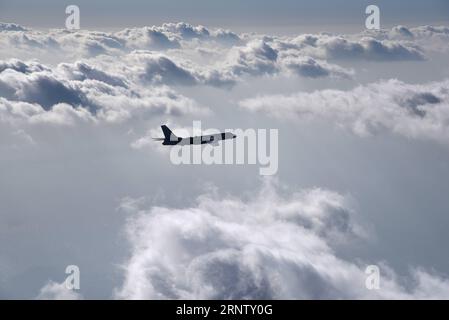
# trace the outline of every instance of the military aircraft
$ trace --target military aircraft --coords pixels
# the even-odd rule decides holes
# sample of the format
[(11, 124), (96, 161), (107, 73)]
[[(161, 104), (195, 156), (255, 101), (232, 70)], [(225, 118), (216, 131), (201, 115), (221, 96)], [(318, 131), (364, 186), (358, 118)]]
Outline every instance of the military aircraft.
[(164, 138), (153, 138), (153, 140), (159, 141), (163, 141), (162, 144), (165, 145), (188, 145), (211, 144), (218, 144), (218, 141), (223, 140), (236, 138), (236, 135), (230, 132), (226, 132), (222, 133), (207, 135), (188, 137), (183, 138), (181, 137), (177, 137), (166, 125), (162, 125), (161, 128), (164, 134)]

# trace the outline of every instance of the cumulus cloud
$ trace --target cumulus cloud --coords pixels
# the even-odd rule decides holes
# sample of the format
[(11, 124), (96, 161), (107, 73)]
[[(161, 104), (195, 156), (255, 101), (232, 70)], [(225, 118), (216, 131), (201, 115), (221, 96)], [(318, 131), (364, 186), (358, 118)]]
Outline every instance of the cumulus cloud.
[(33, 122), (52, 119), (57, 123), (62, 124), (73, 123), (73, 116), (79, 116), (83, 119), (103, 120), (109, 122), (120, 122), (132, 118), (168, 114), (175, 116), (188, 113), (197, 114), (203, 114), (209, 110), (198, 105), (192, 100), (177, 93), (166, 86), (148, 87), (127, 80), (123, 76), (103, 71), (85, 62), (78, 61), (73, 64), (62, 63), (53, 69), (35, 62), (26, 62), (15, 60), (0, 61), (0, 86), (2, 119), (16, 120), (19, 118)]
[(209, 30), (205, 27), (201, 25), (196, 26), (183, 22), (177, 23), (164, 23), (161, 28), (166, 31), (177, 34), (184, 39), (201, 38), (210, 36)]
[(275, 44), (270, 45), (268, 41), (260, 39), (251, 41), (244, 46), (231, 49), (225, 62), (222, 70), (236, 79), (243, 75), (260, 76), (277, 74), (286, 71), (299, 76), (310, 78), (328, 77), (341, 78), (350, 78), (355, 71), (346, 69), (321, 59), (315, 59), (309, 56), (303, 54), (298, 50), (294, 50), (290, 48), (282, 49), (276, 48)]
[(144, 118), (149, 116), (166, 115), (178, 116), (188, 114), (204, 115), (209, 113), (209, 109), (205, 107), (200, 106), (193, 100), (177, 93), (168, 87), (157, 87), (142, 89), (141, 93), (125, 92), (120, 88), (111, 94), (107, 93), (97, 95), (98, 91), (88, 95), (94, 103), (103, 106), (97, 113), (97, 117), (108, 122), (121, 122), (133, 118)]
[(449, 80), (424, 84), (409, 84), (396, 80), (389, 80), (356, 87), (350, 91), (334, 90), (323, 90), (311, 92), (302, 92), (290, 95), (275, 95), (261, 96), (240, 101), (241, 106), (249, 110), (266, 112), (276, 117), (294, 120), (317, 118), (333, 122), (338, 126), (347, 127), (357, 134), (362, 136), (379, 133), (387, 130), (410, 138), (429, 139), (446, 144), (449, 140)]
[[(429, 50), (447, 51), (449, 31), (446, 27), (396, 27), (390, 30), (349, 35), (315, 34), (283, 37), (251, 34), (237, 34), (229, 30), (214, 29), (182, 23), (170, 23), (160, 26), (131, 28), (116, 32), (54, 30), (38, 31), (11, 24), (0, 24), (0, 59), (0, 87), (0, 120), (11, 133), (15, 143), (39, 144), (36, 127), (56, 125), (93, 125), (126, 122), (134, 128), (156, 117), (203, 115), (209, 110), (185, 94), (198, 95), (200, 90), (189, 90), (180, 86), (210, 86), (229, 88), (240, 82), (250, 81), (255, 77), (286, 77), (354, 79), (356, 74), (350, 67), (353, 60), (374, 61), (375, 68), (386, 61), (426, 60)], [(200, 196), (192, 207), (180, 208), (147, 206), (134, 199), (125, 199), (120, 207), (129, 213), (126, 235), (131, 251), (123, 266), (124, 283), (115, 290), (118, 298), (427, 298), (448, 297), (448, 280), (418, 268), (411, 268), (407, 278), (412, 285), (403, 286), (393, 270), (381, 263), (381, 291), (370, 291), (365, 288), (365, 262), (346, 259), (337, 254), (339, 247), (354, 239), (360, 240), (366, 233), (348, 197), (328, 190), (312, 189), (290, 193), (269, 182), (258, 195), (238, 198), (211, 193)], [(439, 141), (447, 145), (449, 134), (449, 81), (411, 85), (395, 79), (359, 86), (349, 90), (325, 90), (284, 95), (264, 95), (240, 101), (241, 107), (294, 121), (309, 119), (324, 119), (362, 136), (389, 131), (408, 137)], [(149, 138), (160, 135), (160, 128), (141, 137), (127, 137), (125, 144), (135, 149), (160, 148)], [(74, 293), (65, 291), (61, 284), (50, 282), (41, 289), (40, 297), (71, 297)], [(205, 92), (204, 101), (213, 103), (213, 93)], [(239, 97), (246, 92), (239, 87), (234, 93)], [(264, 88), (251, 86), (252, 93)], [(229, 93), (229, 101), (236, 97)]]
[[(234, 86), (237, 82), (242, 81), (244, 76), (259, 76), (272, 75), (278, 73), (281, 67), (278, 61), (278, 55), (276, 51), (263, 41), (255, 40), (241, 46), (236, 46), (230, 49), (219, 62), (207, 65), (200, 65), (177, 57), (176, 61), (164, 55), (145, 51), (136, 51), (129, 55), (133, 60), (132, 56), (137, 57), (137, 60), (145, 63), (145, 69), (141, 75), (142, 79), (158, 84), (179, 85), (191, 85), (200, 84), (228, 88)], [(217, 49), (210, 50), (216, 53)]]
[(441, 53), (447, 53), (449, 49), (448, 42), (449, 44), (449, 28), (445, 26), (432, 26), (428, 25), (413, 27), (409, 27), (402, 25), (397, 25), (388, 30), (366, 30), (355, 36), (361, 38), (366, 37), (375, 39), (379, 41), (383, 41), (397, 43), (409, 48), (416, 48), (423, 54), (432, 52)]
[(384, 39), (399, 40), (408, 40), (441, 39), (449, 37), (449, 27), (443, 26), (432, 26), (428, 25), (413, 27), (408, 27), (403, 25), (399, 25), (391, 28), (391, 30), (379, 30), (374, 33), (366, 32), (372, 36)]
[(49, 70), (48, 68), (36, 61), (32, 61), (24, 62), (20, 60), (16, 59), (11, 59), (7, 61), (1, 61), (0, 59), (0, 73), (7, 69), (11, 69), (19, 72), (27, 74), (29, 73), (42, 71)]
[[(209, 29), (203, 26), (195, 26), (182, 22), (177, 23), (167, 23), (160, 26), (156, 26), (137, 28), (129, 28), (116, 32), (103, 32), (84, 30), (51, 29), (47, 31), (28, 29), (17, 24), (5, 23), (0, 23), (0, 42), (2, 46), (0, 50), (0, 58), (8, 56), (12, 49), (21, 56), (28, 58), (32, 56), (52, 56), (61, 59), (98, 56), (104, 54), (117, 55), (129, 52), (136, 49), (161, 51), (180, 48), (182, 42), (200, 41), (211, 41), (228, 46), (238, 43), (241, 39), (237, 34), (229, 30), (219, 29)], [(30, 50), (34, 50), (31, 55)]]
[(391, 31), (387, 33), (387, 37), (394, 40), (398, 39), (408, 41), (425, 49), (432, 52), (440, 52), (447, 53), (449, 50), (448, 42), (449, 44), (449, 28), (444, 26), (421, 26), (410, 28), (404, 26), (400, 26), (394, 27)]
[[(57, 64), (44, 64), (36, 60), (9, 59), (0, 61), (0, 95), (10, 102), (9, 106), (22, 102), (40, 106), (47, 112), (60, 103), (59, 110), (71, 105), (74, 109), (85, 108), (97, 119), (116, 122), (140, 116), (198, 114), (207, 110), (188, 98), (167, 87), (205, 85), (230, 89), (236, 84), (249, 78), (279, 75), (309, 78), (330, 78), (355, 80), (356, 70), (335, 64), (336, 60), (363, 59), (378, 61), (419, 60), (424, 58), (423, 41), (445, 40), (449, 33), (448, 28), (427, 26), (409, 28), (401, 25), (385, 31), (371, 31), (353, 35), (334, 35), (326, 33), (283, 37), (250, 34), (238, 35), (228, 30), (207, 28), (180, 22), (157, 26), (127, 29), (113, 33), (82, 30), (74, 31), (53, 29), (46, 31), (38, 31), (11, 24), (0, 24), (4, 30), (0, 34), (1, 48), (18, 55), (43, 52), (56, 55), (61, 54), (67, 61)], [(409, 97), (390, 99), (398, 108), (378, 107), (376, 115), (383, 120), (367, 117), (362, 107), (350, 112), (346, 110), (339, 112), (337, 119), (345, 125), (350, 126), (358, 133), (371, 133), (383, 126), (409, 136), (418, 136), (426, 132), (433, 136), (445, 136), (446, 129), (444, 107), (445, 100), (439, 94), (422, 92), (416, 95), (407, 91)], [(248, 99), (245, 104), (252, 104), (258, 110), (263, 103)], [(389, 118), (405, 120), (394, 125)], [(363, 94), (362, 89), (356, 89), (352, 94)], [(322, 107), (318, 106), (312, 113), (317, 115)], [(220, 41), (228, 42), (227, 46), (219, 45)], [(288, 112), (292, 107), (281, 107)], [(368, 93), (374, 86), (367, 86)], [(447, 40), (439, 45), (447, 45)], [(351, 118), (350, 114), (360, 114)]]
[(0, 32), (3, 31), (26, 31), (27, 29), (17, 24), (13, 23), (8, 23), (0, 22)]
[[(142, 74), (141, 78), (153, 84), (180, 85), (207, 85), (229, 88), (248, 77), (260, 77), (279, 74), (292, 75), (308, 78), (352, 78), (356, 71), (336, 65), (336, 61), (368, 60), (381, 62), (390, 61), (424, 60), (427, 48), (441, 47), (443, 51), (447, 49), (448, 28), (426, 26), (414, 28), (398, 26), (388, 31), (366, 32), (351, 35), (313, 34), (305, 34), (284, 37), (252, 34), (237, 34), (229, 30), (219, 29), (210, 29), (200, 25), (196, 26), (183, 22), (138, 28), (129, 28), (116, 32), (100, 32), (96, 31), (51, 29), (47, 31), (39, 31), (16, 26), (7, 28), (16, 30), (0, 32), (0, 57), (31, 59), (38, 58), (48, 61), (74, 64), (82, 57), (102, 65), (103, 70), (86, 70), (85, 65), (76, 64), (76, 77), (86, 77), (102, 81), (106, 78), (98, 73), (102, 71), (115, 74), (114, 86), (118, 77), (122, 77), (119, 82), (124, 83), (123, 77), (135, 77), (135, 70)], [(101, 62), (106, 60), (110, 61), (109, 66)], [(135, 58), (140, 51), (141, 58)], [(123, 66), (120, 71), (116, 65)], [(142, 58), (145, 52), (146, 60)], [(436, 45), (429, 45), (435, 41)]]
[[(402, 26), (395, 26), (391, 30), (375, 31), (365, 31), (359, 34), (333, 35), (328, 33), (314, 34), (306, 34), (290, 37), (280, 37), (264, 35), (247, 34), (239, 35), (229, 30), (219, 29), (209, 29), (200, 25), (196, 26), (183, 22), (177, 23), (166, 23), (161, 26), (156, 26), (137, 28), (129, 28), (113, 33), (83, 30), (73, 31), (58, 29), (52, 29), (46, 32), (29, 29), (15, 24), (0, 23), (0, 42), (3, 48), (14, 49), (17, 53), (29, 57), (26, 52), (32, 49), (35, 56), (49, 51), (53, 54), (58, 54), (62, 57), (89, 57), (103, 54), (114, 55), (126, 53), (135, 50), (150, 50), (167, 51), (175, 49), (184, 49), (212, 44), (220, 45), (220, 49), (225, 53), (234, 46), (243, 46), (258, 39), (280, 51), (284, 49), (296, 50), (303, 55), (321, 59), (362, 59), (379, 61), (414, 60), (422, 60), (426, 50), (438, 50), (446, 51), (449, 34), (449, 28), (436, 26), (424, 26), (409, 28)], [(9, 51), (0, 51), (6, 57)]]
[(26, 74), (9, 69), (4, 71), (0, 75), (0, 93), (5, 97), (11, 100), (16, 100), (40, 104), (44, 109), (48, 110), (54, 105), (60, 103), (67, 103), (76, 106), (83, 105), (87, 105), (86, 96), (69, 82), (59, 80), (50, 73), (46, 72), (39, 72)]
[(144, 27), (142, 28), (130, 28), (117, 32), (116, 35), (120, 38), (125, 40), (128, 48), (134, 49), (138, 49), (143, 47), (147, 49), (160, 50), (178, 48), (181, 46), (178, 40), (168, 35), (162, 31), (155, 27)]
[(242, 42), (242, 39), (235, 33), (230, 30), (220, 28), (216, 30), (212, 32), (212, 33), (216, 40), (223, 43), (230, 44), (228, 45), (238, 44)]
[(63, 72), (68, 79), (74, 80), (83, 81), (87, 79), (97, 80), (103, 82), (112, 86), (116, 86), (127, 87), (125, 78), (123, 76), (111, 74), (103, 71), (82, 61), (78, 61), (72, 64), (62, 63), (58, 65), (58, 71)]
[(45, 123), (61, 125), (73, 125), (79, 123), (95, 122), (96, 120), (89, 111), (83, 108), (77, 107), (62, 103), (57, 104), (47, 111), (39, 105), (20, 101), (10, 101), (4, 98), (0, 97), (0, 121), (11, 124), (30, 123), (32, 124)]
[(258, 75), (271, 74), (277, 71), (276, 63), (278, 56), (278, 52), (262, 40), (255, 40), (242, 47), (237, 47), (231, 52), (227, 61), (226, 62), (226, 67), (234, 74), (239, 75), (243, 74)]
[(420, 269), (411, 269), (409, 277), (410, 285), (405, 288), (398, 283), (396, 274), (386, 264), (381, 264), (381, 290), (368, 290), (365, 286), (365, 264), (361, 262), (355, 263), (338, 256), (334, 248), (336, 244), (365, 234), (352, 208), (350, 199), (335, 192), (319, 189), (303, 190), (281, 197), (278, 185), (267, 180), (263, 188), (252, 198), (237, 198), (213, 192), (199, 196), (196, 206), (186, 208), (152, 207), (146, 210), (143, 199), (123, 199), (121, 209), (130, 214), (126, 229), (126, 236), (130, 244), (131, 254), (123, 266), (124, 282), (116, 291), (116, 298), (141, 299), (257, 299), (394, 298), (448, 298), (449, 281)]
[(425, 58), (418, 48), (410, 47), (399, 43), (387, 41), (379, 41), (375, 39), (367, 38), (363, 38), (358, 42), (349, 41), (342, 38), (333, 38), (324, 41), (323, 45), (324, 47), (326, 56), (330, 58), (349, 59), (360, 58), (372, 60), (386, 60), (390, 61), (403, 60), (421, 60)]
[(39, 293), (36, 299), (41, 300), (78, 300), (82, 299), (82, 295), (75, 291), (67, 288), (65, 282), (59, 283), (50, 280), (45, 286), (41, 288)]
[(181, 59), (177, 62), (164, 55), (145, 51), (136, 51), (129, 55), (129, 59), (138, 61), (144, 63), (145, 67), (141, 76), (145, 80), (157, 84), (180, 85), (187, 85), (204, 84), (219, 87), (229, 87), (240, 81), (242, 76), (256, 76), (271, 75), (279, 72), (280, 67), (277, 60), (278, 56), (277, 51), (272, 48), (266, 43), (258, 39), (243, 46), (234, 47), (224, 58), (224, 61), (208, 66), (201, 66)]
[(179, 66), (174, 62), (168, 58), (164, 56), (160, 55), (147, 54), (147, 59), (144, 72), (142, 75), (142, 78), (147, 81), (154, 83), (172, 84), (187, 85), (193, 85), (197, 83), (197, 80), (194, 74), (188, 70), (184, 68)]
[[(108, 57), (122, 56), (121, 61), (125, 64), (135, 62), (136, 51), (146, 52), (148, 59), (141, 68), (146, 69), (144, 78), (158, 84), (181, 85), (202, 84), (229, 88), (239, 81), (244, 75), (257, 76), (271, 75), (286, 70), (303, 77), (347, 76), (348, 72), (323, 60), (319, 61), (303, 54), (298, 50), (294, 52), (284, 52), (267, 41), (274, 38), (264, 37), (260, 40), (255, 36), (244, 38), (229, 30), (219, 29), (208, 29), (203, 26), (195, 26), (185, 23), (166, 23), (159, 27), (130, 28), (114, 33), (100, 32), (83, 30), (75, 31), (53, 29), (47, 32), (23, 29), (25, 31), (10, 32), (0, 35), (0, 40), (8, 50), (0, 54), (0, 56), (10, 56), (11, 50), (18, 56), (27, 58), (38, 57), (53, 60), (62, 60), (67, 63), (74, 62), (81, 57), (90, 58), (98, 57), (100, 61)], [(200, 52), (211, 52), (215, 55), (214, 59), (205, 64)], [(184, 57), (190, 57), (197, 61), (189, 61)], [(153, 51), (159, 51), (159, 55)]]
[(370, 34), (355, 35), (349, 36), (323, 33), (321, 34), (304, 34), (291, 39), (274, 39), (274, 46), (285, 49), (292, 50), (297, 50), (304, 55), (309, 55), (316, 58), (326, 59), (347, 60), (359, 59), (377, 61), (391, 61), (424, 60), (424, 50), (420, 47), (411, 43), (397, 40), (387, 39), (376, 39), (376, 35)]
[(414, 35), (412, 31), (406, 27), (401, 25), (399, 25), (394, 27), (393, 27), (390, 32), (390, 35), (393, 37), (414, 38)]
[(285, 67), (290, 70), (294, 73), (304, 77), (317, 78), (325, 77), (346, 78), (351, 78), (355, 71), (346, 69), (334, 64), (330, 64), (326, 61), (313, 59), (312, 57), (302, 56), (287, 56), (282, 62)]

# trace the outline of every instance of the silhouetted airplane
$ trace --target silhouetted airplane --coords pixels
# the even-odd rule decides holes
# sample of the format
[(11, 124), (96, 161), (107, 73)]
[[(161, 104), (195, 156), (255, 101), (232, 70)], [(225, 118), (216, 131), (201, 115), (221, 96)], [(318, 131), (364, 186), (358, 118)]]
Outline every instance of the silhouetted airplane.
[(198, 136), (184, 138), (176, 136), (166, 125), (162, 125), (161, 128), (163, 132), (165, 138), (153, 138), (153, 140), (159, 141), (163, 141), (162, 144), (165, 145), (194, 145), (199, 144), (218, 143), (219, 140), (233, 139), (237, 136), (230, 132), (214, 134), (210, 135)]

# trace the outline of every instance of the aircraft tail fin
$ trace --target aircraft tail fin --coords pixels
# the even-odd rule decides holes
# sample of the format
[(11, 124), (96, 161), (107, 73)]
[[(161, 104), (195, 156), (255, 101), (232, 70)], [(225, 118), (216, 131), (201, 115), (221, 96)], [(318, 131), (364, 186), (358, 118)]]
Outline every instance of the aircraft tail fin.
[(163, 132), (165, 139), (165, 141), (173, 141), (178, 139), (178, 138), (166, 125), (162, 125), (161, 128)]

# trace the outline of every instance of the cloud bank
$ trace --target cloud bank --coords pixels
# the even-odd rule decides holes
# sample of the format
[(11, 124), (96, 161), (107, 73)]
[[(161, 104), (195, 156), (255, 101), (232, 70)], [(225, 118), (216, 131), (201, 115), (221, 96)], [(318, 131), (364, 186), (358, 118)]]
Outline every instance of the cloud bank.
[(177, 209), (164, 207), (153, 207), (146, 209), (141, 200), (127, 198), (122, 201), (121, 208), (130, 215), (126, 228), (126, 236), (131, 248), (130, 258), (123, 264), (124, 280), (123, 285), (116, 289), (116, 298), (137, 299), (308, 299), (351, 298), (359, 299), (376, 298), (406, 299), (447, 298), (449, 293), (449, 280), (431, 274), (419, 268), (410, 270), (408, 287), (401, 285), (396, 274), (388, 266), (381, 264), (381, 290), (368, 290), (365, 286), (366, 276), (365, 271), (366, 263), (346, 260), (338, 256), (334, 248), (336, 244), (360, 238), (364, 232), (353, 209), (349, 198), (334, 192), (320, 189), (302, 190), (281, 196), (279, 186), (267, 180), (259, 193), (250, 198), (234, 198), (217, 192), (200, 195), (194, 207)]
[[(183, 22), (138, 28), (129, 28), (116, 32), (103, 32), (83, 30), (73, 31), (58, 29), (39, 31), (22, 27), (18, 25), (5, 23), (0, 24), (0, 60), (13, 57), (24, 59), (40, 58), (54, 62), (75, 62), (81, 58), (103, 60), (107, 57), (120, 57), (116, 63), (123, 61), (133, 62), (133, 51), (144, 51), (153, 56), (153, 63), (147, 66), (149, 71), (156, 71), (150, 77), (160, 76), (159, 83), (187, 85), (202, 84), (223, 87), (228, 87), (241, 80), (241, 75), (260, 76), (279, 74), (290, 74), (307, 78), (327, 77), (338, 78), (347, 78), (352, 76), (354, 71), (335, 64), (337, 61), (359, 60), (383, 62), (390, 61), (418, 61), (426, 59), (426, 51), (446, 52), (449, 34), (446, 27), (425, 26), (413, 28), (398, 26), (389, 30), (343, 35), (325, 33), (315, 34), (303, 34), (295, 36), (275, 36), (255, 34), (237, 34), (229, 30), (219, 29), (209, 29), (200, 25), (196, 26)], [(205, 53), (211, 57), (205, 59)]]
[[(61, 134), (64, 141), (77, 137), (65, 150), (83, 150), (72, 159), (76, 169), (100, 162), (95, 154), (85, 154), (86, 132), (95, 134), (91, 140), (109, 141), (113, 146), (103, 159), (105, 180), (97, 179), (96, 191), (115, 198), (128, 191), (143, 194), (152, 188), (153, 170), (163, 170), (158, 158), (130, 152), (129, 148), (141, 149), (151, 146), (153, 151), (163, 149), (150, 138), (160, 135), (160, 130), (147, 130), (166, 120), (180, 128), (194, 117), (199, 118), (215, 111), (214, 125), (237, 121), (241, 126), (268, 123), (244, 111), (259, 112), (286, 121), (325, 121), (361, 136), (393, 133), (409, 138), (437, 141), (447, 146), (449, 139), (449, 82), (439, 74), (427, 76), (438, 81), (413, 84), (393, 79), (370, 83), (363, 77), (371, 71), (396, 71), (407, 78), (409, 74), (400, 69), (404, 66), (434, 67), (448, 50), (449, 30), (445, 27), (424, 26), (413, 28), (398, 26), (388, 30), (355, 34), (305, 34), (290, 36), (275, 36), (259, 34), (238, 34), (228, 30), (196, 26), (180, 22), (111, 32), (54, 30), (40, 31), (13, 24), (0, 24), (0, 121), (6, 150), (14, 152), (4, 157), (10, 163), (40, 155), (33, 150), (50, 153), (56, 144), (45, 143), (50, 149), (34, 147)], [(365, 266), (374, 262), (346, 258), (339, 254), (339, 248), (352, 241), (364, 241), (366, 230), (352, 206), (350, 197), (332, 191), (315, 188), (293, 192), (269, 182), (257, 195), (234, 197), (211, 192), (199, 196), (194, 205), (175, 209), (169, 203), (162, 207), (146, 205), (138, 199), (126, 198), (120, 207), (130, 215), (125, 230), (130, 250), (129, 258), (123, 262), (123, 282), (115, 290), (115, 297), (136, 299), (199, 298), (234, 299), (267, 298), (445, 298), (449, 297), (448, 280), (421, 268), (411, 267), (405, 281), (385, 263), (374, 260), (381, 268), (381, 290), (368, 290), (365, 286)], [(81, 298), (60, 284), (50, 281), (41, 290), (39, 298)], [(161, 172), (164, 181), (160, 187), (182, 186), (183, 174), (166, 180), (166, 172)], [(26, 175), (35, 167), (16, 167), (18, 183)], [(236, 183), (226, 182), (214, 173), (200, 178), (217, 179), (232, 188)], [(62, 187), (57, 195), (62, 199), (74, 198)], [(217, 106), (234, 107), (236, 99), (243, 109), (219, 110)], [(93, 208), (108, 201), (91, 198)], [(50, 129), (55, 126), (75, 126), (75, 131), (62, 128)], [(102, 185), (102, 181), (124, 181), (118, 184)], [(8, 198), (4, 208), (16, 207)], [(111, 178), (116, 172), (123, 173), (117, 180)], [(48, 166), (60, 165), (49, 158)], [(82, 181), (91, 184), (92, 175)], [(48, 188), (57, 185), (48, 179)], [(5, 190), (14, 190), (6, 183)], [(345, 183), (352, 177), (342, 177)], [(97, 144), (91, 150), (100, 150)], [(363, 75), (365, 65), (370, 65)]]
[(348, 91), (336, 90), (322, 90), (310, 92), (301, 92), (290, 95), (268, 95), (242, 100), (239, 105), (247, 110), (267, 113), (275, 117), (297, 121), (308, 119), (322, 119), (329, 121), (337, 126), (347, 128), (356, 134), (362, 136), (378, 134), (387, 131), (411, 138), (434, 140), (447, 145), (449, 140), (449, 80), (424, 84), (409, 84), (396, 80), (389, 80), (360, 86)]
[[(34, 61), (27, 62), (14, 59), (0, 62), (0, 110), (2, 119), (9, 122), (19, 119), (33, 122), (38, 114), (47, 119), (64, 109), (66, 114), (80, 115), (80, 118), (110, 122), (122, 122), (134, 117), (149, 117), (156, 115), (170, 114), (175, 116), (187, 113), (198, 114), (206, 112), (208, 108), (202, 108), (192, 100), (175, 92), (175, 91), (164, 85), (153, 87), (129, 80), (125, 76), (107, 72), (85, 62), (78, 61), (72, 64), (62, 63), (53, 68)], [(56, 123), (72, 123), (68, 119)]]

